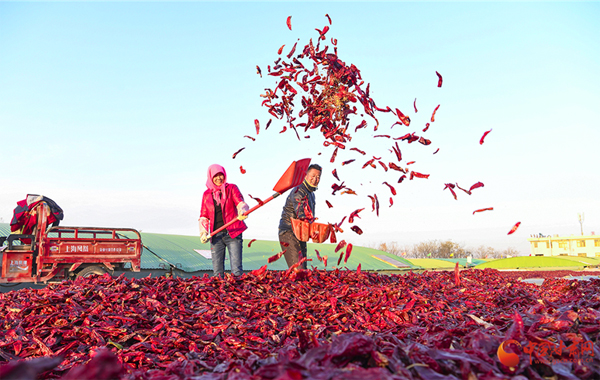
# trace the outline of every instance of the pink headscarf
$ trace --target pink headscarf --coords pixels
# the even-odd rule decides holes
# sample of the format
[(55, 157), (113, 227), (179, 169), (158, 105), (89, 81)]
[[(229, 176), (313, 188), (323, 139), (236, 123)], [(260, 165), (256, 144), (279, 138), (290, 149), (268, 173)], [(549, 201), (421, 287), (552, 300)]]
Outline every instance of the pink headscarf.
[[(227, 178), (226, 172), (224, 168), (218, 164), (212, 164), (208, 169), (206, 186), (212, 193), (213, 197), (218, 205), (221, 205), (225, 203), (225, 186)], [(222, 185), (220, 186), (215, 185), (213, 181), (213, 177), (219, 173), (223, 173), (224, 179)]]

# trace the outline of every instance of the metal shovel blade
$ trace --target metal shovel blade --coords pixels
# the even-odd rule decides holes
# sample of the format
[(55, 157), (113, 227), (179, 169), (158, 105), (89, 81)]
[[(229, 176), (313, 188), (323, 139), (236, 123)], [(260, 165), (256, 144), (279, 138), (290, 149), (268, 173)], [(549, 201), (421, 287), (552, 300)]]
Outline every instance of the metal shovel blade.
[(281, 194), (294, 187), (300, 185), (303, 181), (306, 175), (308, 168), (312, 159), (306, 158), (294, 162), (290, 165), (286, 171), (274, 187), (273, 190), (278, 193)]

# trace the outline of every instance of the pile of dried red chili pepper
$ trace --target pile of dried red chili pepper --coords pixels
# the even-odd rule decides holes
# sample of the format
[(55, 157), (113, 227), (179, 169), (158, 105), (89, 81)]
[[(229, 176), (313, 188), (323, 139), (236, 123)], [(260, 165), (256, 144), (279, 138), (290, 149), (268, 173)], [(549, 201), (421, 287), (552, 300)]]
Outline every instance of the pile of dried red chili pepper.
[[(457, 279), (453, 272), (426, 272), (421, 274), (387, 275), (345, 270), (326, 271), (312, 270), (267, 271), (262, 268), (237, 278), (195, 277), (190, 279), (158, 277), (137, 279), (103, 277), (81, 278), (38, 290), (26, 289), (0, 294), (0, 319), (3, 333), (0, 337), (0, 378), (7, 380), (19, 370), (20, 379), (34, 378), (39, 371), (44, 378), (85, 379), (379, 379), (490, 379), (598, 378), (600, 374), (600, 280), (580, 281), (549, 279), (541, 286), (506, 279), (496, 270), (463, 270)], [(498, 345), (508, 340), (515, 340), (522, 347), (514, 349), (520, 359), (518, 365), (509, 368), (497, 358)], [(22, 377), (26, 368), (30, 377)]]

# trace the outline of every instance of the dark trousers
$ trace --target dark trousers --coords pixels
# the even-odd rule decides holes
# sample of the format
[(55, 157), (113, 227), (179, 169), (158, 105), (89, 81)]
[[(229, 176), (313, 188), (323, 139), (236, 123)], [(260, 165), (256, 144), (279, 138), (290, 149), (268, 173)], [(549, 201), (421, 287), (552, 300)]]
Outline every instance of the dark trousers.
[[(288, 267), (290, 267), (295, 264), (298, 263), (301, 258), (307, 257), (307, 243), (305, 242), (299, 241), (291, 230), (287, 230), (279, 233), (279, 239), (282, 250), (286, 250), (284, 254)], [(303, 262), (298, 268), (307, 269), (307, 262)]]

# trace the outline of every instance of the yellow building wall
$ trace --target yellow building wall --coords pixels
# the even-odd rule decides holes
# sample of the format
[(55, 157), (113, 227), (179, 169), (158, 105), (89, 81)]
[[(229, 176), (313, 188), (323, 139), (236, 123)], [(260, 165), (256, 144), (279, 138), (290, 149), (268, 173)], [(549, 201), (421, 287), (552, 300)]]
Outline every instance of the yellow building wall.
[(595, 235), (581, 236), (555, 236), (551, 237), (529, 238), (531, 254), (535, 256), (568, 256), (591, 257), (600, 257), (600, 236)]

